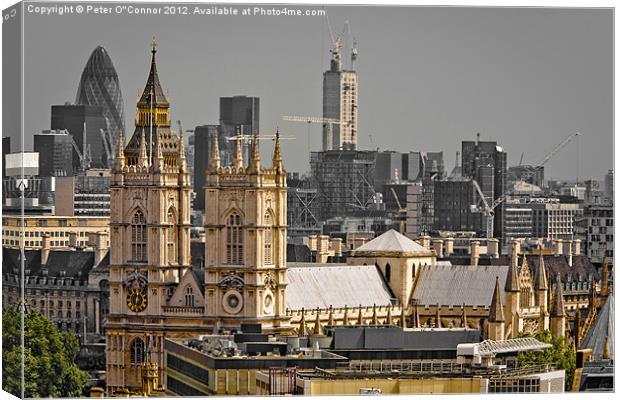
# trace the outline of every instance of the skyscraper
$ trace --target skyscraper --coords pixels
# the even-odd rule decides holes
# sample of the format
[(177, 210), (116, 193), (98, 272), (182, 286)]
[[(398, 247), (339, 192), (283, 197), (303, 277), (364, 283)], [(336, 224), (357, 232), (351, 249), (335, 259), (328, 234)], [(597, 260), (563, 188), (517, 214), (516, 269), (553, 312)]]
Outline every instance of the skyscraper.
[(125, 133), (124, 112), (124, 106), (118, 76), (111, 59), (108, 54), (105, 48), (101, 46), (97, 46), (91, 54), (82, 73), (75, 101), (75, 105), (90, 105), (101, 106), (106, 125), (103, 136), (107, 147), (110, 152), (114, 149), (115, 139), (119, 131)]
[(51, 114), (51, 130), (67, 130), (75, 142), (81, 154), (74, 150), (73, 157), (73, 162), (74, 170), (78, 170), (88, 168), (109, 168), (109, 162), (113, 156), (113, 150), (108, 149), (105, 143), (101, 132), (106, 130), (106, 124), (102, 107), (98, 106), (64, 104), (66, 105), (52, 105)]
[[(219, 144), (223, 163), (232, 163), (235, 146), (235, 140), (221, 140), (239, 134), (248, 135), (252, 135), (256, 132), (260, 133), (259, 121), (260, 105), (259, 97), (237, 96), (231, 97), (220, 97), (220, 129), (221, 135)], [(243, 140), (241, 144), (244, 162), (249, 162), (250, 148), (248, 140)]]
[[(211, 147), (213, 143), (214, 136), (218, 134), (218, 125), (203, 125), (201, 126), (196, 126), (194, 130), (194, 168), (193, 172), (194, 176), (193, 186), (195, 194), (193, 205), (193, 210), (202, 212), (205, 208), (205, 194), (204, 189), (206, 169), (210, 162)], [(219, 137), (219, 142), (224, 142)]]
[(351, 70), (343, 69), (341, 58), (341, 48), (340, 37), (333, 42), (331, 51), (332, 55), (329, 70), (324, 72), (323, 81), (323, 117), (339, 120), (341, 124), (333, 124), (331, 128), (327, 123), (323, 128), (323, 150), (354, 150), (358, 140), (358, 86), (357, 73), (355, 69), (355, 61), (357, 57), (357, 52), (354, 45), (351, 56)]
[(34, 135), (34, 151), (39, 153), (39, 175), (43, 177), (52, 176), (58, 177), (65, 176), (69, 176), (73, 175), (73, 148), (71, 142), (72, 138), (66, 130), (45, 130), (40, 133)]

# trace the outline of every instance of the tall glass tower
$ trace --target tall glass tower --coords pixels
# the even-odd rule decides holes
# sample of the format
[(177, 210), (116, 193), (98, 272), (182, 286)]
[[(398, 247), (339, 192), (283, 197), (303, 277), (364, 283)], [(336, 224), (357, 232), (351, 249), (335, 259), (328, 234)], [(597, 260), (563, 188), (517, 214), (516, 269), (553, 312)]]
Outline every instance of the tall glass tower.
[[(99, 46), (94, 49), (83, 71), (76, 97), (75, 105), (94, 105), (102, 107), (103, 114), (106, 123), (106, 127), (101, 134), (103, 142), (106, 152), (113, 154), (115, 147), (115, 141), (119, 131), (125, 133), (124, 116), (124, 106), (117, 73), (113, 65), (112, 61), (104, 47)], [(107, 158), (111, 161), (111, 156)]]

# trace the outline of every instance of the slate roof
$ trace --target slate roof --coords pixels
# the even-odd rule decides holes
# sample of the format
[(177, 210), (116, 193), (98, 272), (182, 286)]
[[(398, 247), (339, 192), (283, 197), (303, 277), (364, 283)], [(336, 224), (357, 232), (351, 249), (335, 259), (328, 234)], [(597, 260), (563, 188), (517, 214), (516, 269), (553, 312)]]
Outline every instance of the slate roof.
[(289, 265), (287, 276), (288, 283), (286, 297), (286, 307), (291, 310), (309, 309), (347, 306), (351, 308), (360, 306), (385, 305), (390, 305), (394, 297), (379, 270), (373, 265), (354, 266), (344, 265), (300, 266), (293, 266)]
[(608, 337), (609, 355), (612, 360), (614, 356), (614, 295), (610, 294), (605, 303), (598, 312), (598, 315), (593, 327), (589, 331), (580, 347), (583, 349), (588, 348), (592, 349), (592, 355), (595, 360), (601, 360), (603, 355), (606, 337)]
[(392, 229), (359, 247), (355, 251), (355, 253), (360, 252), (428, 252), (429, 250), (403, 235)]
[[(36, 250), (25, 251), (25, 270), (29, 270), (28, 276), (43, 276), (42, 270), (45, 269), (48, 277), (65, 277), (77, 278), (82, 280), (86, 280), (89, 272), (92, 269), (94, 261), (94, 251), (70, 250), (51, 250), (46, 265), (41, 266), (41, 252)], [(20, 252), (18, 249), (13, 249), (3, 248), (3, 254), (2, 271), (9, 274), (18, 275), (21, 269), (21, 264), (19, 256)]]
[[(500, 287), (504, 287), (507, 279), (509, 269), (507, 265), (499, 266), (483, 266), (455, 265), (451, 266), (441, 265), (423, 266), (419, 269), (419, 273), (412, 297), (421, 306), (433, 306), (438, 304), (442, 306), (481, 306), (490, 307), (495, 287), (496, 277), (499, 278)], [(500, 290), (502, 304), (505, 304), (505, 291)]]

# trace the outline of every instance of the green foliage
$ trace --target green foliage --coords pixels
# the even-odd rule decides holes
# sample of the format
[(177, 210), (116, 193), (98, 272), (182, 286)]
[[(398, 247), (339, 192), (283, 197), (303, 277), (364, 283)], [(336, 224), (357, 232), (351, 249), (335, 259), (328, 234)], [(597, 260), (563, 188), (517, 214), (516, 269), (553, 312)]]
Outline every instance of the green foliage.
[[(25, 314), (25, 364), (25, 396), (33, 398), (40, 397), (80, 397), (83, 393), (83, 389), (87, 382), (88, 374), (77, 367), (75, 360), (79, 350), (79, 342), (73, 333), (60, 333), (55, 326), (37, 311), (30, 311)], [(3, 309), (2, 318), (3, 376), (3, 390), (21, 397), (21, 337), (20, 329), (21, 323), (19, 310), (13, 308)]]
[(557, 368), (565, 370), (566, 374), (565, 388), (568, 392), (571, 388), (574, 374), (576, 367), (576, 355), (573, 347), (565, 343), (564, 337), (554, 338), (548, 330), (543, 332), (539, 332), (533, 335), (523, 334), (519, 337), (531, 336), (542, 342), (551, 344), (552, 347), (543, 351), (537, 352), (532, 351), (519, 353), (518, 360), (521, 366), (528, 366), (538, 364), (547, 364), (555, 366)]

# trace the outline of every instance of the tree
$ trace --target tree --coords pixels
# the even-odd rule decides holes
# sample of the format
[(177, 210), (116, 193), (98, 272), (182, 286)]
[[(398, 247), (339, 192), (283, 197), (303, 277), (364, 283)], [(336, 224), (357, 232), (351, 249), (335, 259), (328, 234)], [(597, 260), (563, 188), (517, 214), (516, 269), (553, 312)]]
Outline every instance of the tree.
[(576, 356), (574, 348), (565, 343), (565, 337), (554, 338), (548, 330), (545, 331), (537, 333), (533, 335), (527, 334), (520, 335), (520, 337), (532, 336), (542, 342), (551, 344), (552, 347), (539, 352), (521, 352), (518, 357), (519, 365), (523, 366), (527, 366), (539, 364), (548, 364), (553, 365), (557, 368), (565, 370), (566, 375), (565, 386), (565, 390), (571, 390), (574, 373), (576, 368)]
[[(81, 396), (88, 379), (87, 372), (80, 370), (75, 363), (79, 348), (79, 342), (72, 332), (63, 333), (59, 332), (55, 325), (37, 311), (27, 311), (24, 317), (25, 332), (24, 366), (25, 386), (25, 396), (30, 398), (43, 397), (77, 397)], [(3, 390), (21, 397), (21, 323), (19, 311), (15, 307), (4, 309), (2, 313), (3, 383)]]

